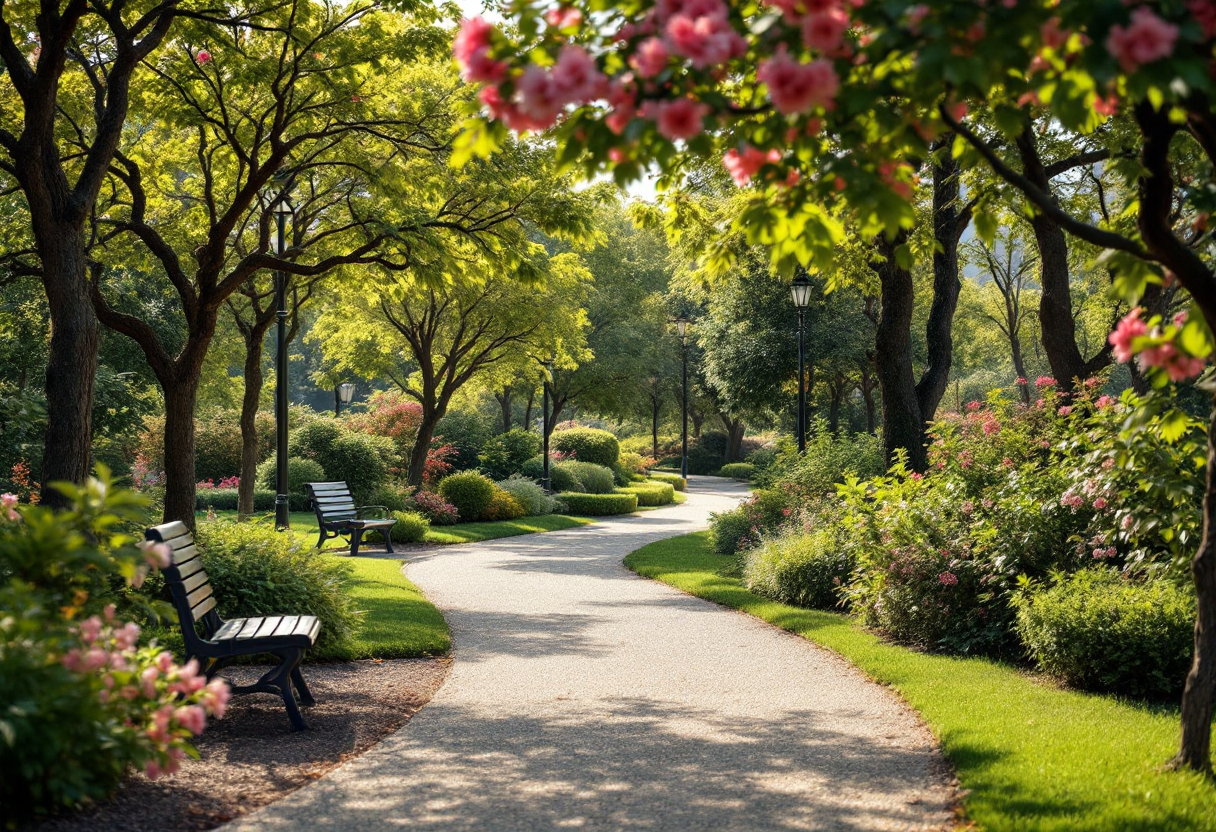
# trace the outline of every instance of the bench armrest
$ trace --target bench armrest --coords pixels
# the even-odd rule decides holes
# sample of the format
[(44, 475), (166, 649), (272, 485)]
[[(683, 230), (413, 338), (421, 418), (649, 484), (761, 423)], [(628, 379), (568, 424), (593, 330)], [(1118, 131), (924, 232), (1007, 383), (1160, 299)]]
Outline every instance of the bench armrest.
[(392, 516), (389, 510), (386, 506), (373, 505), (371, 506), (361, 506), (356, 509), (356, 514), (358, 519), (387, 519)]

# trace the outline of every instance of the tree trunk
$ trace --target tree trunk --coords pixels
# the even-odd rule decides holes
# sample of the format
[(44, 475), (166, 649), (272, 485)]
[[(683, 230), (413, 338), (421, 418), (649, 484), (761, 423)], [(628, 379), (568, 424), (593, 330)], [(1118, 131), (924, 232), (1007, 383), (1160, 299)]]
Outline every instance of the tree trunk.
[(658, 451), (659, 404), (657, 396), (651, 396), (652, 412), (652, 457), (657, 460), (659, 458)]
[(194, 418), (198, 381), (197, 375), (192, 379), (170, 384), (162, 384), (165, 399), (166, 415), (164, 438), (164, 458), (166, 486), (163, 522), (180, 521), (186, 524), (188, 528), (194, 529), (196, 502), (195, 449), (195, 429)]
[(867, 364), (862, 371), (861, 392), (865, 406), (867, 430), (872, 436), (876, 431), (876, 407), (873, 392), (875, 382), (872, 368), (872, 364)]
[(495, 392), (494, 397), (499, 402), (504, 434), (511, 430), (512, 422), (512, 395), (509, 387), (505, 387), (501, 392)]
[(1188, 674), (1182, 699), (1181, 717), (1182, 725), (1180, 749), (1171, 766), (1211, 773), (1210, 745), (1213, 708), (1213, 697), (1216, 692), (1216, 399), (1214, 399), (1209, 419), (1206, 488), (1203, 504), (1204, 520), (1202, 541), (1190, 567), (1197, 592), (1197, 615), (1195, 628), (1193, 663)]
[[(1019, 335), (1014, 330), (1011, 323), (1009, 335), (1012, 359), (1017, 379), (1027, 379), (1026, 374)], [(1018, 385), (1020, 395), (1024, 403), (1029, 404), (1030, 400), (1029, 383)]]
[(689, 409), (689, 417), (692, 424), (692, 438), (699, 439), (701, 435), (706, 414), (691, 407)]
[(100, 344), (99, 325), (91, 303), (87, 286), (87, 269), (80, 228), (64, 223), (47, 224), (34, 222), (43, 271), (43, 284), (48, 300), (51, 334), (45, 382), (47, 405), (47, 424), (41, 474), (41, 502), (52, 507), (65, 507), (67, 499), (49, 485), (57, 481), (83, 483), (89, 474), (92, 436), (91, 415)]
[(742, 453), (741, 444), (747, 427), (742, 420), (737, 418), (731, 418), (727, 413), (718, 413), (726, 429), (729, 437), (724, 459), (724, 463), (736, 462), (741, 460)]
[(914, 290), (911, 272), (897, 265), (894, 249), (906, 241), (906, 233), (901, 232), (893, 242), (880, 237), (876, 244), (882, 260), (873, 266), (880, 279), (881, 291), (881, 307), (876, 334), (876, 373), (881, 391), (884, 451), (886, 463), (891, 465), (899, 448), (906, 450), (910, 467), (915, 471), (924, 471), (928, 465), (924, 443), (924, 425), (914, 378), (911, 344), (911, 328), (914, 300)]
[[(1047, 359), (1061, 392), (1070, 393), (1078, 379), (1082, 381), (1110, 363), (1112, 353), (1106, 347), (1087, 363), (1077, 345), (1071, 298), (1067, 240), (1062, 227), (1039, 211), (1030, 220), (1039, 256), (1041, 296), (1039, 312), (1042, 342)], [(1016, 141), (1025, 176), (1043, 192), (1052, 193), (1050, 180), (1039, 155), (1032, 126), (1028, 124)]]
[(416, 488), (422, 488), (425, 472), (425, 466), (437, 424), (444, 415), (445, 409), (436, 408), (429, 410), (424, 406), (423, 416), (419, 426), (415, 443), (411, 451), (407, 472), (407, 484)]
[(247, 339), (244, 369), (244, 390), (240, 420), (242, 447), (241, 455), (240, 478), (238, 486), (238, 516), (243, 519), (254, 513), (254, 495), (256, 487), (256, 472), (260, 447), (257, 433), (256, 422), (264, 380), (262, 366), (264, 337), (274, 319), (269, 317), (267, 323), (260, 328), (255, 325)]
[(834, 436), (839, 434), (839, 420), (842, 403), (846, 388), (845, 380), (838, 376), (833, 382), (829, 384), (830, 397), (829, 416), (829, 431)]

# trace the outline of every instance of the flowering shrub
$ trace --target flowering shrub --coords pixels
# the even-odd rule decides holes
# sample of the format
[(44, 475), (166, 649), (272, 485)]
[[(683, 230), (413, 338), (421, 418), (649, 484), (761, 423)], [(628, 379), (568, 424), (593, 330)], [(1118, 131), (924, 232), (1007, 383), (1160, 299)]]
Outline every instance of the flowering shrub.
[(755, 492), (735, 510), (710, 514), (712, 548), (719, 555), (731, 555), (758, 545), (764, 536), (774, 532), (791, 518), (795, 501), (789, 490), (762, 489)]
[(431, 486), (435, 485), (452, 471), (460, 451), (452, 444), (448, 443), (432, 444), (428, 452), (424, 465), (423, 476), (424, 485)]
[(200, 481), (196, 484), (196, 490), (233, 489), (239, 489), (240, 477), (236, 475), (224, 478), (221, 478), (218, 483), (211, 479)]
[(420, 513), (428, 519), (432, 525), (449, 525), (456, 524), (460, 519), (456, 507), (449, 503), (436, 493), (429, 491), (422, 490), (415, 493), (412, 498), (414, 505)]
[(107, 470), (99, 465), (98, 477), (84, 486), (63, 488), (73, 505), (69, 511), (55, 513), (40, 507), (17, 505), (14, 495), (0, 496), (0, 701), (6, 704), (0, 719), (0, 823), (7, 827), (107, 796), (131, 767), (140, 767), (150, 778), (175, 771), (182, 757), (194, 753), (187, 740), (202, 731), (209, 716), (222, 716), (230, 692), (221, 680), (208, 684), (193, 663), (180, 667), (153, 645), (139, 647), (140, 627), (119, 620), (114, 602), (131, 603), (115, 586), (139, 587), (151, 570), (167, 563), (167, 546), (137, 544), (136, 538), (121, 531), (122, 523), (143, 523), (143, 503), (134, 493), (114, 489)]

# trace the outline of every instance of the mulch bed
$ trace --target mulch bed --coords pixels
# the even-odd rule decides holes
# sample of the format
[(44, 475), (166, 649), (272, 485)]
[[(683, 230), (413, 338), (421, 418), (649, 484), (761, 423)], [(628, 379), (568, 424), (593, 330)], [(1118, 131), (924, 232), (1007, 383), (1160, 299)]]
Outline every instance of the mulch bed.
[[(303, 674), (318, 704), (303, 711), (311, 730), (292, 732), (281, 698), (268, 694), (251, 694), (233, 697), (224, 720), (212, 721), (196, 743), (201, 760), (185, 760), (177, 775), (152, 782), (141, 774), (131, 775), (110, 802), (35, 826), (30, 832), (97, 832), (102, 829), (129, 832), (158, 832), (162, 830), (206, 830), (281, 798), (364, 751), (401, 726), (430, 699), (444, 680), (451, 661), (447, 659), (411, 659), (386, 661), (370, 660), (341, 664), (305, 665)], [(247, 666), (229, 669), (233, 682), (251, 683), (265, 669)]]

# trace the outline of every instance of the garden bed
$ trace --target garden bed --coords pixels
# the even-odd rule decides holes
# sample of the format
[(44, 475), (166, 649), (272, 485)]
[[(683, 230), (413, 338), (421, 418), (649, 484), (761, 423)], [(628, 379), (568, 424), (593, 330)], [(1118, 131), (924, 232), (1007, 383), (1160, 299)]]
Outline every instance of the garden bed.
[(1092, 832), (1138, 829), (1177, 832), (1208, 830), (1216, 813), (1216, 787), (1196, 774), (1163, 772), (1162, 766), (1177, 750), (1179, 723), (1178, 708), (1149, 706), (1067, 690), (996, 661), (919, 652), (887, 644), (845, 615), (793, 607), (767, 600), (745, 589), (738, 578), (725, 574), (734, 561), (711, 552), (707, 531), (654, 543), (631, 554), (624, 563), (640, 575), (660, 580), (684, 591), (755, 616), (839, 653), (876, 681), (891, 687), (919, 712), (938, 738), (962, 785), (967, 816), (987, 832), (1083, 829)]

